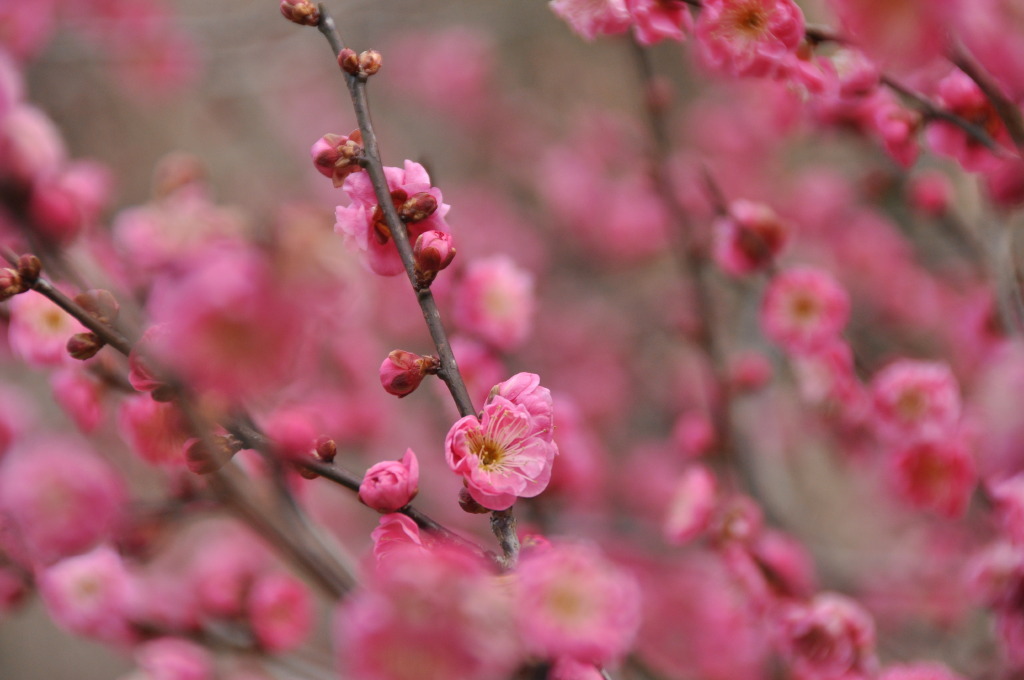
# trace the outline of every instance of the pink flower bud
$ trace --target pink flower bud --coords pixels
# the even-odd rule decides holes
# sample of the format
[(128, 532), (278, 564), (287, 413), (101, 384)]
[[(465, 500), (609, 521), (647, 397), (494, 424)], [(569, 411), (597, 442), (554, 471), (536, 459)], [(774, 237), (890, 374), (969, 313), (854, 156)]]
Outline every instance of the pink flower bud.
[(314, 452), (317, 458), (327, 463), (331, 463), (337, 455), (337, 446), (334, 440), (325, 436), (321, 436), (316, 440)]
[(0, 301), (7, 300), (24, 291), (23, 282), (22, 278), (18, 272), (8, 268), (0, 269)]
[(452, 261), (457, 251), (452, 244), (452, 237), (446, 233), (432, 230), (423, 233), (417, 238), (413, 250), (416, 271), (425, 284), (431, 282), (438, 272), (446, 268)]
[(361, 484), (358, 495), (360, 501), (381, 513), (395, 512), (409, 503), (417, 495), (419, 474), (418, 463), (414, 452), (408, 448), (402, 461), (384, 461), (376, 464), (367, 471)]
[(431, 216), (436, 210), (438, 206), (438, 201), (434, 196), (427, 192), (420, 192), (414, 194), (405, 201), (399, 208), (399, 215), (404, 222), (419, 222), (424, 220)]
[(106, 343), (92, 332), (84, 332), (73, 335), (67, 342), (67, 351), (72, 358), (83, 361), (94, 357)]
[(301, 25), (314, 26), (318, 24), (320, 19), (320, 14), (316, 4), (308, 0), (281, 0), (280, 6), (280, 10), (283, 16), (290, 21)]
[(335, 187), (340, 187), (347, 176), (362, 169), (358, 161), (363, 152), (361, 130), (356, 130), (347, 135), (327, 134), (320, 138), (311, 148), (311, 155), (315, 166), (320, 173), (331, 178)]
[(379, 370), (381, 384), (387, 392), (401, 398), (413, 392), (419, 385), (426, 374), (436, 374), (439, 368), (439, 360), (429, 356), (423, 356), (402, 350), (393, 350), (384, 361)]

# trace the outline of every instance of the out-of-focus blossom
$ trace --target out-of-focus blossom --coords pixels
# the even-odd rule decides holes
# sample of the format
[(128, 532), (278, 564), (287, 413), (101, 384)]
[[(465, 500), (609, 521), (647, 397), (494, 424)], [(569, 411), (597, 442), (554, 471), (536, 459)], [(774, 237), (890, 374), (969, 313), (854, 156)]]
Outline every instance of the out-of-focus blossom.
[(34, 559), (43, 563), (84, 551), (110, 535), (120, 518), (124, 494), (122, 482), (114, 470), (78, 441), (69, 438), (49, 437), (28, 442), (5, 456), (0, 467), (0, 512), (11, 520), (17, 538)]
[(878, 680), (966, 680), (943, 664), (930, 662), (890, 666), (884, 669), (876, 676)]
[(886, 65), (904, 67), (919, 66), (931, 59), (940, 56), (946, 45), (946, 36), (950, 26), (951, 13), (957, 4), (952, 0), (831, 0), (831, 4), (839, 16), (846, 32), (871, 56)]
[(305, 585), (291, 576), (283, 573), (271, 573), (262, 576), (254, 582), (248, 596), (248, 617), (250, 625), (261, 648), (274, 653), (291, 650), (298, 646), (307, 638), (313, 627), (313, 601)]
[(761, 323), (766, 335), (788, 352), (799, 355), (813, 351), (836, 339), (844, 328), (849, 316), (850, 301), (847, 293), (829, 272), (801, 265), (784, 271), (772, 279), (765, 294), (761, 312)]
[(497, 256), (474, 261), (467, 269), (458, 286), (453, 307), (453, 317), (460, 328), (502, 350), (511, 351), (521, 345), (530, 332), (534, 307), (533, 279), (529, 273), (521, 269), (508, 257)]
[(874, 407), (876, 429), (881, 435), (895, 440), (910, 437), (946, 437), (956, 425), (961, 415), (961, 401), (957, 381), (946, 364), (903, 359), (892, 363), (877, 374), (871, 382), (871, 391)]
[(148, 680), (211, 680), (214, 676), (214, 660), (205, 648), (194, 642), (180, 638), (162, 637), (142, 643), (135, 650), (135, 658), (140, 670)]
[(555, 14), (567, 22), (574, 32), (587, 40), (592, 40), (599, 35), (611, 35), (625, 32), (630, 24), (630, 14), (625, 0), (551, 0), (549, 6)]
[[(985, 131), (997, 144), (1008, 146), (1012, 144), (1008, 133), (993, 105), (973, 80), (961, 70), (955, 70), (939, 82), (937, 102), (944, 109)], [(925, 132), (929, 146), (938, 154), (955, 159), (963, 168), (973, 171), (983, 170), (997, 161), (991, 150), (961, 128), (946, 121), (936, 120), (929, 124)]]
[(131, 579), (119, 555), (110, 548), (103, 546), (81, 555), (64, 559), (42, 570), (39, 576), (40, 593), (49, 613), (60, 626), (76, 634), (90, 636), (109, 643), (130, 641), (133, 637), (127, 616), (130, 597)]
[(876, 668), (874, 624), (869, 614), (852, 599), (833, 593), (821, 593), (805, 604), (792, 604), (780, 613), (779, 630), (781, 649), (795, 676), (805, 680), (847, 680), (860, 677), (870, 677)]
[(69, 339), (75, 334), (86, 330), (80, 323), (45, 297), (34, 292), (29, 292), (16, 296), (8, 302), (11, 318), (8, 333), (11, 348), (16, 356), (31, 365), (38, 367), (50, 367), (73, 363), (67, 353), (66, 346)]
[(693, 21), (688, 5), (680, 0), (626, 0), (626, 6), (630, 15), (638, 42), (644, 45), (653, 45), (665, 39), (679, 41), (692, 31)]
[(804, 19), (802, 11), (792, 0), (709, 0), (704, 3), (698, 17), (695, 32), (701, 56), (712, 67), (733, 75), (762, 77), (778, 75), (785, 71), (787, 63), (803, 39)]
[(608, 561), (594, 548), (585, 544), (555, 544), (527, 555), (522, 560), (517, 571), (516, 593), (517, 619), (521, 636), (527, 648), (543, 658), (569, 657), (579, 662), (603, 665), (616, 662), (630, 649), (640, 623), (640, 594), (638, 586), (631, 576)]
[(411, 548), (420, 549), (426, 549), (418, 527), (414, 520), (403, 514), (398, 513), (384, 514), (379, 521), (378, 527), (370, 534), (374, 544), (373, 553), (378, 565), (388, 561), (392, 554), (402, 554)]
[(890, 471), (897, 493), (912, 506), (933, 511), (948, 518), (956, 518), (964, 513), (977, 480), (976, 467), (972, 454), (958, 437), (945, 437), (940, 439), (920, 439), (901, 446), (891, 455)]
[(50, 383), (54, 399), (72, 419), (77, 427), (84, 433), (91, 433), (100, 425), (105, 412), (102, 399), (104, 391), (100, 383), (77, 366), (56, 371), (51, 376)]
[(124, 400), (120, 405), (118, 423), (119, 430), (134, 452), (143, 460), (150, 464), (172, 467), (179, 467), (184, 464), (184, 446), (188, 436), (188, 431), (181, 413), (176, 404), (156, 402), (147, 395), (143, 395)]
[(706, 466), (697, 464), (690, 467), (685, 471), (678, 482), (664, 521), (663, 532), (668, 542), (678, 545), (685, 544), (705, 532), (710, 525), (718, 500), (717, 483), (712, 472)]
[(763, 268), (772, 263), (789, 239), (790, 227), (767, 205), (739, 199), (730, 205), (728, 214), (716, 220), (714, 224), (714, 244), (713, 253), (716, 263), (726, 272), (735, 276), (741, 276)]
[(429, 551), (406, 547), (381, 565), (366, 587), (354, 593), (339, 606), (335, 618), (335, 645), (340, 666), (356, 677), (384, 680), (485, 680), (510, 676), (521, 657), (513, 626), (510, 597), (478, 559), (461, 551), (440, 547)]

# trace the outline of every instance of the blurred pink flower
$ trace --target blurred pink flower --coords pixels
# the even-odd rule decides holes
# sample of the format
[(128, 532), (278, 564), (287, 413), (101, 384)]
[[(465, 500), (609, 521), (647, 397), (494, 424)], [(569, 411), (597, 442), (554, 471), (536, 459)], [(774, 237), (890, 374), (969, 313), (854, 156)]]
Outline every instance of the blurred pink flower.
[(248, 596), (248, 620), (258, 643), (262, 649), (272, 653), (288, 651), (302, 644), (312, 631), (314, 622), (313, 600), (306, 586), (300, 581), (285, 573), (274, 572), (261, 576), (253, 583)]
[(957, 381), (949, 367), (943, 363), (903, 359), (892, 362), (877, 374), (870, 384), (875, 416), (874, 426), (880, 436), (894, 440), (904, 441), (909, 437), (927, 437), (944, 438), (950, 434), (959, 421), (961, 414), (961, 400)]
[(133, 635), (127, 616), (131, 585), (131, 579), (119, 555), (109, 547), (101, 546), (88, 553), (64, 559), (42, 570), (38, 576), (40, 593), (49, 613), (60, 626), (74, 633), (91, 637), (110, 643), (122, 643), (132, 641)]
[(718, 218), (713, 225), (714, 235), (713, 255), (716, 263), (726, 272), (734, 276), (741, 276), (764, 268), (771, 264), (789, 240), (791, 228), (767, 205), (739, 199), (730, 204), (728, 215)]
[(532, 275), (520, 268), (509, 258), (504, 256), (495, 256), (474, 261), (469, 265), (456, 290), (452, 311), (455, 322), (462, 331), (472, 334), (500, 350), (509, 351), (517, 349), (530, 333), (535, 303)]
[(890, 471), (897, 493), (912, 506), (929, 510), (949, 518), (956, 518), (964, 514), (977, 481), (976, 464), (971, 453), (960, 438), (954, 436), (931, 439), (918, 439), (901, 446), (891, 454)]
[(66, 348), (68, 340), (75, 334), (86, 330), (79, 322), (42, 295), (31, 291), (15, 296), (8, 303), (11, 316), (8, 332), (10, 346), (16, 356), (31, 365), (39, 368), (73, 364), (78, 363), (68, 355)]
[(148, 680), (212, 680), (214, 676), (214, 660), (208, 651), (198, 644), (181, 638), (161, 637), (146, 642), (138, 646), (134, 651), (137, 664)]
[(616, 662), (630, 650), (640, 623), (640, 591), (633, 577), (607, 560), (595, 547), (579, 544), (557, 544), (530, 553), (521, 560), (517, 573), (516, 590), (517, 621), (523, 641), (527, 648), (541, 657), (552, 659), (567, 657), (582, 663), (602, 665)]
[(693, 30), (693, 20), (688, 5), (680, 0), (626, 0), (626, 5), (632, 20), (637, 39), (642, 45), (652, 45), (664, 39), (680, 41)]
[(786, 64), (803, 39), (804, 19), (801, 9), (791, 0), (706, 0), (698, 16), (695, 33), (703, 60), (715, 68), (737, 76), (777, 76), (786, 70)]
[(765, 293), (761, 311), (761, 321), (765, 334), (789, 353), (800, 355), (816, 350), (839, 336), (848, 321), (850, 303), (847, 293), (831, 274), (822, 270), (801, 265), (784, 271), (772, 278)]
[(415, 453), (408, 448), (401, 461), (384, 461), (374, 465), (366, 471), (358, 493), (359, 500), (380, 513), (393, 513), (411, 502), (418, 492), (419, 468)]
[(780, 643), (784, 657), (789, 663), (796, 678), (807, 680), (848, 680), (871, 677), (876, 668), (874, 623), (869, 614), (855, 601), (839, 594), (826, 592), (818, 595), (805, 604), (793, 604), (784, 608), (779, 614), (779, 627)]
[(611, 35), (625, 32), (630, 24), (630, 15), (626, 5), (626, 0), (551, 0), (549, 6), (554, 13), (567, 22), (572, 30), (587, 40), (592, 40), (599, 35)]

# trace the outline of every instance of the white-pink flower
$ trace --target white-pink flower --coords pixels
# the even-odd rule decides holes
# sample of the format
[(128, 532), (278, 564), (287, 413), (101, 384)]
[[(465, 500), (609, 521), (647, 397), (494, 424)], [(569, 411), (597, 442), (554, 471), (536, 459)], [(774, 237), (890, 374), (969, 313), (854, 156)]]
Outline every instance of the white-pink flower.
[(93, 637), (109, 642), (126, 641), (131, 638), (130, 628), (126, 617), (130, 595), (131, 581), (120, 556), (109, 547), (101, 546), (88, 553), (62, 560), (39, 572), (38, 579), (41, 595), (50, 614), (60, 626), (74, 633)]
[(847, 293), (831, 274), (815, 268), (803, 266), (790, 269), (779, 274), (771, 281), (765, 294), (761, 312), (761, 322), (766, 335), (788, 352), (795, 354), (806, 354), (824, 346), (838, 337), (849, 317), (850, 303)]
[(961, 415), (961, 401), (957, 381), (949, 367), (943, 363), (903, 359), (894, 362), (878, 373), (872, 381), (871, 390), (875, 414), (875, 427), (880, 436), (902, 441), (909, 437), (945, 437), (954, 429)]

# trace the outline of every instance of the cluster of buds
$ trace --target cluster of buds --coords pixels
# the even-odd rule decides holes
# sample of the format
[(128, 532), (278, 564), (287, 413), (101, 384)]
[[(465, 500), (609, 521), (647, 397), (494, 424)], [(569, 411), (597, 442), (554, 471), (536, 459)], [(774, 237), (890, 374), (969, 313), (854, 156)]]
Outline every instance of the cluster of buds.
[[(337, 446), (334, 440), (326, 436), (321, 436), (316, 439), (311, 455), (314, 460), (325, 463), (331, 463), (335, 459), (337, 452)], [(307, 479), (314, 479), (319, 476), (317, 472), (301, 466), (298, 466), (299, 475)]]
[[(119, 305), (111, 293), (105, 290), (91, 290), (79, 294), (74, 298), (76, 303), (88, 314), (102, 324), (112, 326), (119, 313)], [(93, 357), (106, 345), (105, 341), (93, 332), (83, 332), (73, 335), (67, 342), (67, 350), (71, 357), (83, 361)]]
[(426, 375), (439, 373), (441, 363), (437, 357), (420, 355), (402, 350), (392, 350), (382, 364), (379, 372), (382, 385), (387, 392), (401, 398), (413, 392), (420, 384)]
[(456, 253), (450, 234), (434, 230), (422, 233), (417, 239), (414, 245), (413, 252), (417, 282), (420, 287), (429, 286), (436, 276), (438, 272), (446, 268), (452, 261)]
[(352, 76), (363, 79), (373, 75), (380, 70), (382, 63), (382, 55), (375, 50), (367, 50), (357, 54), (353, 49), (343, 48), (338, 55), (338, 62), (344, 72)]
[(301, 25), (314, 26), (318, 25), (320, 18), (320, 13), (317, 5), (309, 0), (281, 0), (280, 6), (280, 10), (283, 16), (290, 21)]
[[(434, 196), (427, 192), (419, 192), (409, 196), (403, 188), (391, 190), (390, 195), (392, 203), (401, 220), (407, 224), (411, 224), (423, 221), (430, 217), (437, 210), (438, 202)], [(383, 209), (377, 204), (371, 214), (372, 235), (381, 244), (387, 243), (392, 237), (391, 231), (387, 224), (386, 216)]]
[(362, 169), (361, 159), (363, 155), (362, 136), (361, 131), (357, 129), (347, 135), (327, 134), (320, 138), (311, 148), (311, 155), (316, 169), (323, 175), (332, 179), (335, 188), (340, 187), (347, 176)]
[(16, 295), (27, 291), (37, 282), (41, 269), (41, 263), (35, 255), (27, 254), (19, 257), (16, 269), (6, 268), (0, 269), (0, 302), (9, 299)]

